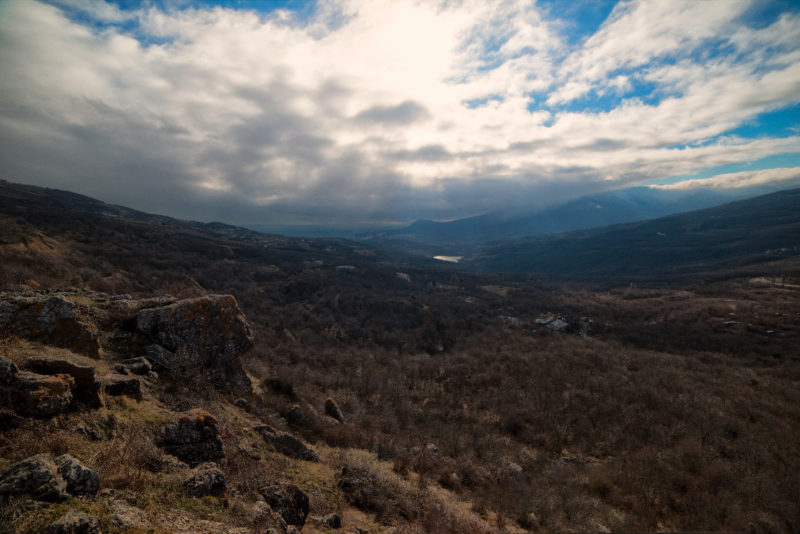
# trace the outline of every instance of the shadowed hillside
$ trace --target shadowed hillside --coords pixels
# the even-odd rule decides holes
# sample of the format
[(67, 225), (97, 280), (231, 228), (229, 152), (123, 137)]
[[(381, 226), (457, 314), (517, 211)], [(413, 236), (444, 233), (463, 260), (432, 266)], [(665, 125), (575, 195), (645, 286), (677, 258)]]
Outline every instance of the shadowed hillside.
[[(695, 274), (726, 276), (736, 273), (761, 272), (781, 273), (782, 259), (800, 256), (800, 189), (794, 189), (708, 209), (651, 220), (537, 238), (503, 242), (485, 248), (464, 263), (470, 267), (485, 271), (538, 274), (569, 278), (622, 281), (688, 279)], [(774, 266), (766, 266), (771, 262), (779, 262)]]

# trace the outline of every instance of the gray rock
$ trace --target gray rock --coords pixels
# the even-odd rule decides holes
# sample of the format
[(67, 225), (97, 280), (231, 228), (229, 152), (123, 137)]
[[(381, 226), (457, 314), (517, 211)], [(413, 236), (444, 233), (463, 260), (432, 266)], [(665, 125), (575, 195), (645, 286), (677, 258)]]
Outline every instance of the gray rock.
[(222, 441), (219, 435), (217, 419), (209, 413), (199, 409), (195, 409), (183, 413), (175, 420), (161, 426), (158, 444), (166, 452), (193, 466), (210, 461), (217, 461), (224, 458), (224, 450)]
[(208, 495), (219, 496), (223, 496), (227, 488), (224, 474), (217, 464), (209, 462), (198, 465), (192, 470), (189, 477), (185, 482), (185, 486), (188, 494), (195, 497), (200, 497)]
[(288, 484), (284, 485), (276, 485), (260, 488), (259, 492), (272, 509), (279, 514), (288, 525), (304, 526), (309, 510), (309, 498), (303, 491), (293, 484)]
[(71, 510), (63, 515), (48, 527), (48, 534), (102, 534), (100, 526), (99, 520), (82, 512)]
[(66, 481), (60, 476), (57, 464), (49, 454), (39, 454), (25, 459), (12, 465), (0, 475), (0, 495), (29, 495), (35, 499), (54, 502), (59, 502), (69, 498)]
[[(138, 332), (145, 335), (151, 342), (174, 354), (180, 350), (185, 360), (180, 365), (194, 369), (211, 370), (213, 375), (218, 377), (218, 385), (222, 387), (233, 386), (234, 391), (249, 393), (253, 388), (241, 366), (240, 356), (253, 347), (253, 336), (250, 328), (234, 297), (229, 295), (217, 295), (184, 300), (165, 306), (140, 310), (136, 317), (136, 327)], [(174, 367), (175, 357), (167, 365)]]
[(287, 456), (297, 459), (318, 462), (320, 460), (316, 453), (307, 447), (300, 439), (293, 435), (288, 433), (279, 431), (268, 425), (257, 425), (255, 429), (275, 450)]
[(59, 296), (34, 295), (26, 297), (21, 296), (6, 298), (0, 302), (0, 331), (7, 335), (15, 335), (24, 338), (66, 348), (91, 357), (98, 357), (100, 348), (97, 327), (89, 316), (87, 306), (77, 304)]
[(102, 400), (100, 396), (100, 385), (95, 376), (95, 367), (76, 364), (71, 362), (46, 356), (35, 356), (27, 359), (23, 365), (24, 369), (44, 375), (68, 374), (75, 380), (72, 390), (73, 398), (91, 407), (96, 408), (102, 406)]
[(67, 485), (67, 491), (73, 495), (96, 495), (100, 487), (99, 475), (94, 471), (87, 468), (79, 461), (70, 455), (66, 454), (56, 458), (55, 462), (58, 466), (58, 471), (60, 475), (65, 481)]

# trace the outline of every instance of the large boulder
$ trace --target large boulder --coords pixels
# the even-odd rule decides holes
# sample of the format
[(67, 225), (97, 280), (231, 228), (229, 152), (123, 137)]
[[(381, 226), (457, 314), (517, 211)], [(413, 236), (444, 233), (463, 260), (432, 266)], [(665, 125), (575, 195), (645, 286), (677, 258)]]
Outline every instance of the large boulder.
[(259, 492), (274, 511), (278, 513), (287, 524), (302, 527), (304, 524), (309, 511), (309, 498), (303, 491), (293, 484), (286, 484), (284, 485), (273, 485), (260, 488)]
[(224, 456), (223, 444), (218, 432), (218, 423), (215, 417), (206, 411), (198, 409), (193, 409), (180, 415), (176, 420), (162, 425), (159, 436), (158, 445), (166, 452), (193, 466), (206, 462), (213, 462), (221, 460)]
[[(250, 391), (251, 386), (241, 366), (240, 357), (253, 347), (253, 336), (250, 328), (234, 297), (229, 295), (215, 295), (183, 300), (164, 306), (143, 309), (136, 315), (136, 330), (150, 342), (166, 350), (159, 355), (163, 359), (172, 353), (171, 361), (158, 363), (163, 367), (175, 369), (176, 364), (188, 371), (208, 371), (220, 386), (233, 386), (237, 390)], [(186, 361), (175, 361), (179, 358)]]
[(264, 439), (277, 451), (287, 456), (297, 459), (318, 462), (320, 460), (316, 453), (305, 445), (300, 439), (293, 435), (288, 433), (279, 431), (268, 425), (264, 424), (255, 427), (255, 430), (259, 432)]
[(89, 307), (76, 303), (59, 296), (36, 295), (38, 296), (19, 296), (5, 297), (0, 300), (0, 331), (5, 336), (15, 335), (27, 339), (66, 348), (78, 353), (97, 358), (101, 349), (98, 339), (98, 329), (89, 315)]
[(47, 356), (29, 357), (23, 364), (24, 369), (43, 375), (67, 374), (74, 379), (72, 394), (75, 399), (91, 407), (99, 407), (103, 404), (100, 394), (100, 382), (96, 379), (94, 367), (76, 364), (68, 361)]

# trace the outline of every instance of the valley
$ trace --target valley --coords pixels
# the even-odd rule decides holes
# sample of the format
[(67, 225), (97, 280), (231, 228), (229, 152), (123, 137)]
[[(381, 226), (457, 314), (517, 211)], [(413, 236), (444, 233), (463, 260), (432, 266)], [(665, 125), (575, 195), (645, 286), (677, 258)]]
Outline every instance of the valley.
[[(72, 455), (99, 477), (97, 490), (52, 503), (39, 496), (4, 490), (0, 530), (36, 533), (72, 510), (94, 517), (103, 532), (349, 532), (497, 532), (742, 531), (790, 533), (800, 528), (800, 456), (793, 445), (800, 437), (800, 256), (794, 248), (799, 224), (797, 190), (664, 219), (490, 245), (454, 264), (373, 242), (269, 235), (217, 223), (195, 223), (142, 213), (64, 192), (1, 182), (0, 193), (0, 319), (5, 321), (0, 356), (20, 369), (4, 383), (3, 431), (0, 435), (0, 471), (5, 472), (33, 454)], [(27, 413), (16, 403), (20, 378), (36, 372), (30, 359), (43, 356), (92, 369), (101, 386), (98, 406), (76, 401), (54, 413)], [(205, 425), (213, 446), (200, 448), (226, 481), (226, 489), (192, 494), (199, 462), (180, 453), (164, 436), (168, 425)], [(70, 311), (56, 327), (76, 321), (100, 349), (88, 351), (69, 337), (19, 327), (22, 304), (52, 301)], [(303, 522), (290, 523), (269, 489), (297, 487), (309, 499)], [(139, 389), (120, 394), (105, 384), (135, 378)], [(142, 357), (156, 373), (135, 374), (129, 361)], [(225, 354), (216, 347), (232, 343), (240, 349)], [(167, 351), (160, 361), (152, 344)]]

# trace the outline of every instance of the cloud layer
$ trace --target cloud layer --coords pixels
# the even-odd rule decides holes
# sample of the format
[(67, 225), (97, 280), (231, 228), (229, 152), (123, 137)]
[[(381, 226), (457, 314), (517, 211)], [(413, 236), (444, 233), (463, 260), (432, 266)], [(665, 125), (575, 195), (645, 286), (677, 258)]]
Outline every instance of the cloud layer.
[(597, 31), (576, 41), (567, 38), (566, 22), (555, 12), (526, 1), (481, 1), (432, 2), (357, 0), (328, 1), (304, 19), (286, 10), (264, 14), (226, 9), (123, 9), (101, 1), (73, 0), (48, 3), (18, 0), (0, 4), (0, 173), (7, 179), (70, 189), (142, 209), (196, 219), (251, 223), (354, 223), (465, 216), (500, 208), (539, 207), (591, 192), (692, 173), (702, 169), (800, 151), (800, 136), (794, 133), (741, 136), (735, 130), (800, 101), (800, 14), (789, 11), (759, 26), (748, 19), (755, 2), (620, 2)]

